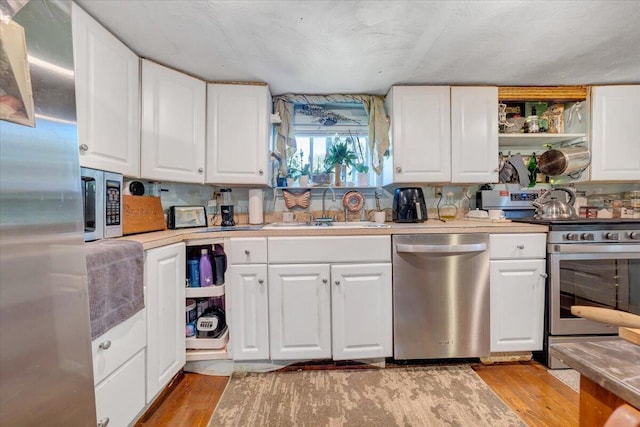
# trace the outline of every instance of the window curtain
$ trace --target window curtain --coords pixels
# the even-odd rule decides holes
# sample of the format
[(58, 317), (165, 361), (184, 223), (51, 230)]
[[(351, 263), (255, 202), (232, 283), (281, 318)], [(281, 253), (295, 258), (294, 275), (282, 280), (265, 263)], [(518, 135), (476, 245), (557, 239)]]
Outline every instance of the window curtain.
[(372, 169), (378, 174), (382, 173), (383, 161), (383, 156), (390, 146), (388, 133), (389, 125), (382, 97), (370, 95), (306, 95), (287, 94), (274, 97), (274, 111), (280, 115), (281, 123), (277, 128), (276, 149), (284, 159), (280, 165), (281, 171), (285, 176), (287, 172), (287, 166), (286, 158), (294, 153), (296, 149), (296, 144), (294, 130), (294, 104), (309, 104), (314, 105), (361, 102), (368, 116), (368, 122), (369, 134), (368, 141), (371, 157), (370, 161)]

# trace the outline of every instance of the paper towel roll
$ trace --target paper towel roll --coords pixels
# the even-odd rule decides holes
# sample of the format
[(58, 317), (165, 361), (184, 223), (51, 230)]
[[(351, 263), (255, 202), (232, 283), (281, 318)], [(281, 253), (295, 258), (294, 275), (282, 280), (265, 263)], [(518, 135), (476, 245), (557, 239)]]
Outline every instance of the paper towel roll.
[(249, 192), (249, 224), (262, 224), (264, 220), (263, 213), (263, 190), (257, 189), (250, 189)]

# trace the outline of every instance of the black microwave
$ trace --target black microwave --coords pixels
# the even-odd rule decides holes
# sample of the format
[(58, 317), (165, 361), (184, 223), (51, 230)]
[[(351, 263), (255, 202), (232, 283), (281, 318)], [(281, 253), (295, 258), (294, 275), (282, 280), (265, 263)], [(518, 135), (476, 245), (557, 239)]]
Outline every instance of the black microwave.
[(84, 241), (91, 241), (105, 238), (122, 236), (123, 191), (123, 178), (121, 174), (86, 168), (81, 168), (81, 182), (83, 201)]

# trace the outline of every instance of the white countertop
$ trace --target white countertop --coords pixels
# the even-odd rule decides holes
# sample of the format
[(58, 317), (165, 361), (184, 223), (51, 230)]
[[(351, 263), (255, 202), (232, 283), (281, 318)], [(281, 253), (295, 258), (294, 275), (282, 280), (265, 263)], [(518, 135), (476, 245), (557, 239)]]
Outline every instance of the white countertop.
[(158, 231), (121, 237), (123, 239), (141, 242), (146, 250), (174, 243), (190, 240), (210, 239), (230, 237), (258, 237), (281, 236), (345, 236), (382, 235), (434, 233), (547, 233), (548, 226), (506, 221), (472, 220), (456, 220), (444, 222), (437, 220), (429, 220), (423, 223), (385, 223), (390, 227), (377, 228), (321, 227), (308, 228), (304, 227), (282, 229), (276, 228), (263, 229), (261, 225), (253, 226), (242, 225), (235, 227), (216, 227)]

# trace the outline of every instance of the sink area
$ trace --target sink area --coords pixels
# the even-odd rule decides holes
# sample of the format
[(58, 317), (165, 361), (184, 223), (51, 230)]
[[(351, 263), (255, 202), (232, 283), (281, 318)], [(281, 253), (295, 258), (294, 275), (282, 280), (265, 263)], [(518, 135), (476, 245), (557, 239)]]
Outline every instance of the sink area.
[(264, 228), (262, 225), (241, 225), (239, 226), (219, 227), (215, 227), (203, 228), (192, 232), (197, 233), (208, 233), (212, 232), (235, 231), (253, 231), (260, 230)]
[(389, 228), (390, 224), (381, 224), (370, 221), (348, 222), (330, 222), (313, 222), (309, 223), (299, 222), (279, 222), (268, 224), (261, 228), (266, 230), (270, 229), (329, 229), (333, 228), (346, 229), (377, 228)]

